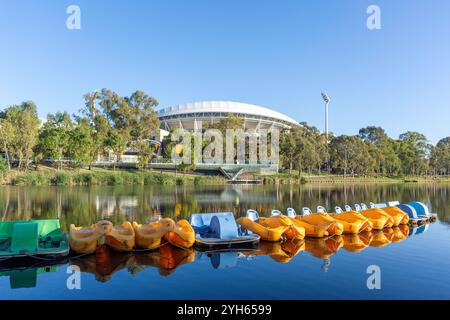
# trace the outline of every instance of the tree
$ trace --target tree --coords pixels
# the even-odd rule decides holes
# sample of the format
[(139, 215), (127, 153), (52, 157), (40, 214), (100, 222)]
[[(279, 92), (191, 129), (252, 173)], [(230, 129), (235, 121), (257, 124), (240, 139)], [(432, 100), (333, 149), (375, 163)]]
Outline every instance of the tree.
[(294, 167), (294, 162), (296, 161), (297, 147), (297, 142), (295, 138), (294, 133), (293, 135), (289, 129), (289, 131), (285, 131), (281, 133), (280, 140), (280, 159), (283, 166), (288, 166), (289, 170), (289, 174), (291, 174)]
[(384, 174), (395, 175), (399, 173), (401, 169), (401, 165), (400, 160), (395, 152), (395, 141), (389, 137), (381, 127), (369, 126), (368, 127), (360, 129), (359, 136), (369, 147), (369, 152), (374, 160), (375, 162), (375, 172), (379, 174)]
[(62, 170), (63, 163), (63, 159), (69, 155), (70, 138), (71, 132), (74, 127), (74, 125), (70, 116), (67, 112), (58, 112), (54, 114), (48, 114), (47, 120), (43, 125), (40, 131), (38, 144), (35, 148), (35, 152), (41, 153), (43, 157), (57, 160), (58, 166), (58, 170)]
[(129, 141), (129, 131), (124, 129), (119, 129), (113, 128), (111, 129), (110, 129), (107, 137), (105, 141), (105, 147), (110, 149), (114, 152), (116, 156), (116, 160), (114, 166), (114, 170), (116, 166), (116, 163), (120, 162), (121, 158), (121, 156), (126, 149), (128, 141)]
[(91, 127), (87, 119), (79, 119), (76, 125), (70, 133), (68, 151), (68, 155), (72, 161), (81, 166), (90, 162), (91, 160), (92, 151), (95, 146), (95, 144), (92, 138), (92, 134)]
[(397, 153), (400, 160), (401, 160), (403, 173), (406, 174), (417, 175), (425, 173), (428, 168), (428, 158), (431, 148), (431, 147), (428, 143), (427, 139), (424, 135), (417, 132), (411, 132), (409, 131), (405, 133), (400, 135), (399, 139), (399, 143), (397, 149)]
[(370, 155), (366, 144), (357, 136), (350, 136), (342, 135), (332, 139), (330, 146), (330, 150), (331, 162), (333, 170), (341, 173), (345, 176), (350, 173), (351, 175), (360, 174), (366, 175), (372, 172), (374, 164), (374, 162)]
[(3, 149), (6, 146), (8, 157), (12, 156), (18, 160), (18, 168), (27, 170), (33, 155), (33, 149), (37, 142), (40, 122), (39, 118), (38, 118), (36, 105), (31, 100), (20, 104), (11, 106), (5, 109), (1, 115), (2, 121), (2, 131), (6, 131), (7, 139), (3, 138)]
[(448, 138), (441, 139), (433, 149), (431, 153), (430, 162), (434, 170), (435, 174), (450, 174), (450, 137), (446, 137)]
[(6, 158), (6, 163), (9, 171), (11, 169), (10, 154), (9, 155), (10, 145), (13, 140), (13, 127), (11, 123), (5, 119), (0, 118), (0, 147), (2, 151), (5, 154)]
[(91, 147), (89, 151), (89, 171), (92, 167), (92, 163), (96, 161), (99, 154), (105, 149), (105, 145), (108, 134), (111, 127), (109, 122), (105, 115), (97, 108), (96, 103), (100, 100), (99, 93), (95, 92), (91, 93), (88, 93), (83, 96), (85, 101), (84, 107), (81, 111), (82, 117), (75, 117), (79, 123), (83, 118), (89, 125), (90, 129), (91, 143)]

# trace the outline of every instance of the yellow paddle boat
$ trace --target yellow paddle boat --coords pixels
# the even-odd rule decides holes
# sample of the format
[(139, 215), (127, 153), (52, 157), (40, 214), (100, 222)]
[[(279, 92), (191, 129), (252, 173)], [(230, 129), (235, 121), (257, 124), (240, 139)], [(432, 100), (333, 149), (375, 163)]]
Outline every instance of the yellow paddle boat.
[(274, 228), (282, 226), (288, 227), (283, 234), (287, 239), (303, 239), (305, 236), (305, 228), (288, 217), (284, 215), (278, 210), (271, 210), (271, 217), (268, 218), (262, 217), (259, 218), (258, 222), (269, 227)]
[(151, 222), (147, 224), (138, 224), (137, 222), (133, 222), (132, 225), (135, 233), (135, 237), (136, 247), (143, 249), (154, 249), (161, 245), (161, 240), (164, 236), (169, 230), (173, 229), (174, 223), (173, 219), (165, 218), (160, 220)]
[[(331, 217), (343, 225), (344, 233), (352, 234), (356, 234), (360, 233), (364, 231), (372, 231), (372, 225), (370, 221), (366, 218), (360, 214), (355, 211), (348, 211), (344, 212), (340, 207), (335, 207), (335, 213), (331, 214)], [(319, 212), (325, 209), (322, 207), (318, 207)]]
[(309, 208), (305, 207), (302, 210), (302, 215), (296, 215), (294, 219), (325, 229), (329, 236), (337, 235), (341, 235), (343, 233), (344, 229), (343, 225), (325, 212), (321, 211), (322, 212), (313, 213)]
[(102, 220), (88, 227), (77, 227), (73, 224), (70, 225), (69, 236), (69, 243), (71, 250), (81, 254), (87, 254), (94, 253), (101, 242), (104, 242), (104, 236), (112, 230), (113, 226), (110, 221)]
[(184, 248), (189, 248), (193, 246), (195, 242), (195, 232), (193, 228), (187, 220), (183, 219), (176, 222), (176, 224), (172, 219), (172, 226), (168, 232), (163, 236), (168, 242), (177, 247)]
[(106, 236), (106, 240), (105, 242), (108, 246), (117, 251), (124, 252), (133, 250), (135, 246), (135, 232), (131, 223), (127, 221), (118, 226), (114, 226), (110, 232)]
[[(396, 206), (386, 206), (388, 207), (379, 208), (392, 217), (393, 218), (393, 226), (396, 227), (400, 225), (407, 225), (409, 222), (409, 218), (408, 214)], [(371, 203), (370, 204), (370, 208), (375, 208), (375, 204)]]
[[(309, 222), (308, 219), (304, 219), (297, 217), (296, 211), (292, 208), (287, 208), (286, 213), (290, 220), (296, 225), (305, 228), (305, 233), (307, 237), (320, 238), (325, 237), (331, 235), (335, 235), (336, 233), (341, 234), (342, 232), (342, 227), (337, 225), (337, 223), (330, 216), (329, 219), (325, 217), (317, 219), (319, 217), (312, 218), (311, 220), (316, 219), (315, 223)], [(307, 216), (304, 214), (304, 218)], [(329, 221), (323, 221), (327, 219)], [(341, 228), (341, 231), (338, 229)]]
[(244, 228), (260, 236), (261, 240), (275, 242), (281, 241), (283, 234), (290, 228), (287, 226), (270, 227), (265, 224), (261, 224), (246, 217), (240, 217), (235, 221)]
[(381, 209), (377, 208), (370, 208), (370, 209), (364, 204), (358, 205), (360, 204), (355, 204), (355, 209), (372, 223), (372, 229), (379, 230), (381, 230), (387, 227), (392, 227), (394, 222), (392, 217)]

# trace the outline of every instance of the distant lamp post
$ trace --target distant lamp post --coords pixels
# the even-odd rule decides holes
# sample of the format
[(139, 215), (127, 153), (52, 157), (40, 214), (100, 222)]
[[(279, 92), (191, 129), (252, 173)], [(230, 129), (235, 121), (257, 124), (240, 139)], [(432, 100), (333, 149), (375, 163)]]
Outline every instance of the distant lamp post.
[(328, 124), (328, 108), (330, 100), (329, 96), (326, 93), (322, 92), (321, 93), (322, 97), (325, 103), (325, 128), (326, 140), (328, 144), (329, 127)]

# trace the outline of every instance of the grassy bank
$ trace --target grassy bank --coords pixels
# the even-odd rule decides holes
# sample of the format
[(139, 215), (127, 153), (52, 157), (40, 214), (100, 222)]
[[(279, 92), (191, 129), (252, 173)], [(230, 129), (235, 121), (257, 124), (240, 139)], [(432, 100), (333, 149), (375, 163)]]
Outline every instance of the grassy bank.
[[(108, 186), (119, 185), (222, 185), (227, 183), (226, 179), (220, 176), (215, 176), (197, 175), (169, 172), (146, 171), (130, 170), (118, 170), (114, 171), (105, 169), (95, 168), (91, 170), (84, 169), (56, 171), (52, 168), (42, 166), (35, 170), (26, 171), (26, 172), (13, 170), (9, 172), (0, 174), (0, 182), (4, 185), (29, 186), (98, 186), (106, 185)], [(316, 183), (323, 184), (346, 183), (414, 183), (443, 182), (450, 183), (450, 177), (437, 177), (439, 178), (428, 177), (358, 177), (330, 175), (317, 175), (313, 176), (281, 173), (276, 175), (253, 175), (247, 178), (261, 180), (263, 184), (270, 185), (279, 185)]]
[(450, 182), (450, 177), (386, 177), (380, 176), (376, 177), (372, 176), (362, 177), (357, 177), (334, 175), (303, 175), (277, 174), (278, 175), (264, 176), (258, 176), (265, 184), (295, 184), (318, 183), (328, 184), (341, 183), (416, 183), (439, 182)]
[(202, 176), (182, 174), (153, 172), (129, 171), (113, 171), (96, 169), (94, 170), (67, 170), (58, 172), (51, 170), (41, 170), (24, 172), (12, 171), (2, 176), (2, 184), (6, 185), (27, 186), (101, 186), (107, 185), (109, 186), (116, 185), (212, 185), (225, 184), (226, 180), (219, 176)]

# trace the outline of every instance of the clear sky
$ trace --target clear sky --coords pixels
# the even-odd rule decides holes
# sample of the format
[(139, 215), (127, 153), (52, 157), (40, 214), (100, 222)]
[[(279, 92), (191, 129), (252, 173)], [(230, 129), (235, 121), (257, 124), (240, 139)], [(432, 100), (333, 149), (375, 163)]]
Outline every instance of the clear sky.
[[(361, 127), (368, 125), (382, 126), (394, 138), (408, 130), (423, 132), (434, 143), (450, 134), (450, 0), (343, 0), (339, 1), (303, 0), (281, 1), (249, 0), (162, 0), (156, 1), (80, 0), (12, 1), (0, 0), (0, 108), (26, 100), (35, 100), (42, 118), (49, 112), (64, 110), (74, 113), (83, 105), (82, 94), (105, 86), (125, 96), (138, 88), (158, 98), (161, 107), (200, 100), (233, 100), (266, 106), (323, 129), (323, 105), (320, 92), (325, 89), (331, 97), (330, 114), (330, 130), (338, 134), (356, 134)], [(71, 3), (81, 7), (81, 30), (67, 30), (66, 25), (66, 9)], [(366, 27), (367, 7), (376, 3), (381, 9), (381, 30), (370, 30)]]

